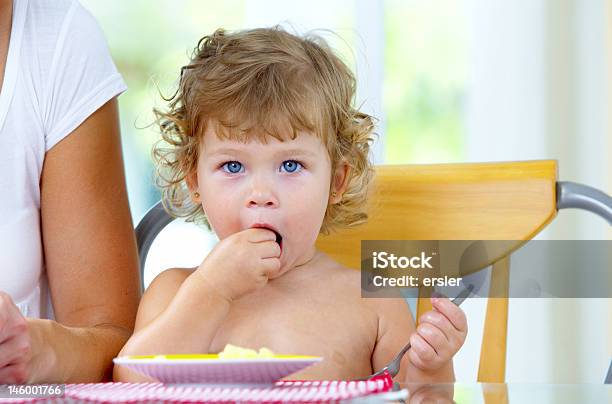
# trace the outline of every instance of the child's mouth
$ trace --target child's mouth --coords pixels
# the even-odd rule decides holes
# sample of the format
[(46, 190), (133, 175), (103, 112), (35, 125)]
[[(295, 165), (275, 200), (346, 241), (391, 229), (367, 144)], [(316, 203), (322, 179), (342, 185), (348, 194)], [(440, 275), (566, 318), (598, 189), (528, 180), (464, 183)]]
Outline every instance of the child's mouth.
[(276, 236), (276, 242), (278, 243), (280, 248), (281, 248), (281, 252), (282, 250), (282, 237), (278, 232), (274, 231)]
[(265, 228), (274, 232), (276, 237), (276, 240), (275, 240), (279, 245), (282, 252), (282, 237), (279, 232), (274, 229), (269, 227), (265, 225), (261, 225), (257, 224), (255, 225), (253, 225), (253, 227), (260, 228)]

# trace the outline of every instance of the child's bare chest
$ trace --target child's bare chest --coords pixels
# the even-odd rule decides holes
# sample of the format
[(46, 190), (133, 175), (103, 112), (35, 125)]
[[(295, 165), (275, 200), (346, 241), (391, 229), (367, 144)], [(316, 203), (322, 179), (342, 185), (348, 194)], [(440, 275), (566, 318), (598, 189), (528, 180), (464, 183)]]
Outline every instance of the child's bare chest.
[(216, 334), (211, 344), (211, 352), (217, 352), (222, 350), (227, 343), (255, 349), (266, 347), (277, 353), (286, 354), (317, 355), (325, 358), (322, 363), (300, 374), (300, 378), (344, 378), (357, 377), (362, 374), (366, 375), (371, 372), (370, 356), (376, 340), (376, 321), (360, 310), (354, 301), (343, 296), (334, 296), (333, 294), (305, 293), (308, 289), (278, 290), (271, 288), (266, 292), (247, 296), (233, 303), (232, 309)]

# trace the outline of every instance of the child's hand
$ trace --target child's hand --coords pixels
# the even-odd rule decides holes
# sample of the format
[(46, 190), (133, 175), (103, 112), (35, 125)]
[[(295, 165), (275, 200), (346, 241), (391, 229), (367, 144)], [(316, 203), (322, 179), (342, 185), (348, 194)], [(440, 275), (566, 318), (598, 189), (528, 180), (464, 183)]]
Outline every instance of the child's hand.
[(431, 298), (433, 310), (424, 313), (421, 317), (415, 333), (410, 336), (411, 348), (408, 352), (408, 356), (415, 367), (425, 371), (435, 370), (448, 363), (464, 343), (467, 333), (467, 321), (464, 312), (447, 298)]
[(196, 271), (203, 275), (206, 280), (217, 292), (230, 301), (237, 299), (266, 285), (268, 279), (279, 271), (281, 250), (273, 231), (263, 228), (250, 228), (227, 237), (217, 244)]

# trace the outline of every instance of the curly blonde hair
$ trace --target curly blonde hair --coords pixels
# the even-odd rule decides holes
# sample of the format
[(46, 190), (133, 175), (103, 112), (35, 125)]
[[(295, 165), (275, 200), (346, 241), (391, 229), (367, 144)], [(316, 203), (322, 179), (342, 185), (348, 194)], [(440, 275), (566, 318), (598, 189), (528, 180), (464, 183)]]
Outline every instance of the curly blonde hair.
[(200, 147), (207, 125), (214, 123), (217, 137), (246, 142), (255, 137), (264, 143), (269, 135), (283, 142), (288, 135), (293, 140), (300, 131), (310, 132), (321, 138), (328, 151), (332, 168), (332, 178), (337, 166), (343, 161), (349, 164), (348, 185), (340, 202), (328, 205), (320, 232), (325, 234), (367, 221), (366, 202), (374, 172), (368, 157), (374, 134), (374, 118), (352, 107), (356, 83), (352, 72), (333, 52), (323, 38), (312, 34), (302, 37), (291, 34), (278, 27), (230, 32), (220, 29), (200, 40), (194, 50), (190, 63), (182, 68), (177, 92), (168, 100), (169, 110), (153, 109), (163, 137), (152, 149), (157, 169), (157, 185), (161, 188), (163, 205), (170, 214), (191, 221), (202, 222), (210, 229), (202, 207), (192, 202), (185, 179), (196, 171)]

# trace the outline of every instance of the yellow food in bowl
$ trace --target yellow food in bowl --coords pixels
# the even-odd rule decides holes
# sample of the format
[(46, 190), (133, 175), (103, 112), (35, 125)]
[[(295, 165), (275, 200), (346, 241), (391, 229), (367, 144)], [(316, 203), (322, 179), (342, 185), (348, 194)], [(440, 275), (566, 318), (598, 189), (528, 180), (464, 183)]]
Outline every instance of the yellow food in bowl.
[(259, 352), (255, 350), (241, 347), (230, 344), (227, 344), (224, 348), (222, 352), (219, 352), (218, 357), (220, 359), (232, 359), (255, 358), (274, 358), (274, 353), (269, 349), (264, 347), (259, 349)]

